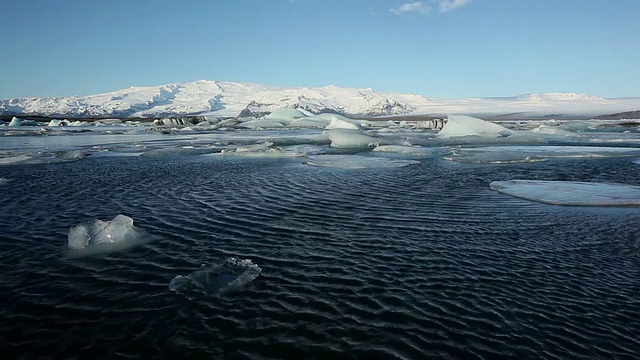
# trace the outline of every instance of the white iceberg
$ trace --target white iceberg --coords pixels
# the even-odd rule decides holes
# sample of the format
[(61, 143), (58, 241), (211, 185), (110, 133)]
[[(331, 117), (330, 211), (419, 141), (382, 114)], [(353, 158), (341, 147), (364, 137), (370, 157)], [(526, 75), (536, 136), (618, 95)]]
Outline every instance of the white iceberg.
[(353, 122), (346, 118), (340, 118), (334, 115), (331, 118), (331, 122), (324, 128), (328, 130), (335, 129), (346, 129), (359, 130), (361, 127), (359, 123)]
[(372, 148), (380, 144), (380, 139), (364, 134), (361, 130), (343, 129), (335, 129), (331, 130), (325, 130), (323, 133), (331, 140), (331, 147), (338, 148)]
[(204, 265), (198, 270), (186, 276), (178, 275), (172, 279), (169, 285), (170, 290), (179, 293), (188, 294), (196, 292), (200, 292), (206, 295), (212, 295), (221, 294), (236, 290), (247, 284), (257, 278), (261, 272), (261, 268), (249, 259), (242, 260), (232, 257), (225, 260), (223, 264), (208, 267)]
[(475, 136), (493, 138), (503, 137), (512, 135), (512, 131), (503, 127), (503, 126), (485, 121), (484, 120), (464, 115), (449, 115), (447, 122), (437, 135), (438, 138), (447, 138), (467, 136)]
[(109, 221), (104, 221), (97, 219), (71, 227), (68, 234), (68, 245), (69, 249), (75, 252), (74, 255), (90, 255), (105, 252), (124, 249), (141, 243), (146, 241), (145, 233), (134, 226), (133, 219), (125, 215), (119, 214)]
[(68, 126), (71, 124), (68, 120), (66, 120), (52, 119), (48, 124), (47, 126), (51, 127)]
[(380, 157), (375, 157), (356, 155), (319, 155), (315, 156), (310, 156), (306, 163), (308, 165), (322, 167), (327, 167), (351, 170), (378, 168), (392, 168), (403, 167), (420, 163), (419, 161), (413, 160), (406, 160), (392, 159)]
[(586, 182), (562, 181), (522, 180), (510, 180), (508, 181), (495, 181), (490, 183), (490, 188), (499, 192), (529, 200), (550, 204), (557, 205), (592, 206), (640, 206), (640, 187), (622, 184)]
[(276, 119), (262, 118), (264, 119), (257, 119), (245, 121), (240, 123), (236, 125), (237, 127), (252, 128), (280, 128), (284, 127), (286, 122)]
[(302, 157), (307, 154), (300, 148), (293, 148), (287, 149), (277, 146), (273, 146), (273, 142), (267, 142), (260, 144), (240, 146), (234, 149), (226, 149), (222, 150), (221, 155), (227, 155), (249, 157), (278, 158), (297, 157)]
[(36, 121), (32, 120), (26, 120), (15, 117), (13, 117), (11, 121), (11, 122), (7, 125), (12, 127), (27, 126), (37, 126), (41, 125)]
[(272, 112), (262, 119), (269, 120), (274, 120), (282, 123), (287, 124), (294, 120), (299, 118), (303, 118), (307, 116), (307, 114), (301, 110), (288, 108), (279, 108)]

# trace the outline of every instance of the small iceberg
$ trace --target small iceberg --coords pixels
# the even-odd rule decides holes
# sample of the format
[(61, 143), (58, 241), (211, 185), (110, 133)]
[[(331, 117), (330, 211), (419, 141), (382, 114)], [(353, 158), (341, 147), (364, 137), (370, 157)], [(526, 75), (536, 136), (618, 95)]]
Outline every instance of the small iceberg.
[(512, 135), (512, 131), (500, 125), (469, 116), (463, 115), (449, 115), (447, 122), (437, 135), (438, 138), (447, 138), (467, 136), (475, 136), (493, 138), (504, 137)]
[(92, 255), (96, 254), (121, 250), (146, 242), (148, 238), (143, 230), (141, 230), (134, 226), (133, 219), (125, 215), (119, 214), (109, 221), (105, 221), (97, 219), (71, 227), (68, 234), (68, 247), (72, 253), (70, 255), (81, 256)]
[(222, 155), (226, 155), (248, 157), (271, 158), (305, 157), (306, 153), (304, 151), (297, 148), (286, 149), (278, 146), (273, 146), (272, 142), (267, 141), (266, 143), (259, 144), (240, 146), (234, 149), (223, 149), (221, 152)]
[(225, 260), (221, 265), (207, 266), (203, 265), (200, 269), (186, 276), (178, 275), (172, 279), (169, 285), (170, 290), (179, 293), (186, 294), (195, 292), (199, 292), (210, 296), (236, 290), (247, 284), (257, 278), (261, 272), (261, 268), (249, 259), (242, 260), (232, 257)]
[(331, 130), (326, 130), (322, 133), (327, 136), (331, 142), (330, 146), (334, 148), (345, 148), (349, 149), (364, 148), (372, 148), (378, 146), (381, 140), (381, 139), (370, 136), (359, 130), (349, 129), (333, 129)]
[(322, 167), (327, 167), (351, 170), (377, 168), (395, 168), (418, 164), (420, 163), (420, 161), (412, 160), (407, 160), (393, 159), (381, 157), (375, 157), (356, 155), (319, 155), (315, 156), (310, 156), (306, 163), (308, 165)]
[(511, 180), (507, 181), (495, 181), (490, 183), (490, 188), (499, 192), (521, 198), (555, 205), (590, 206), (640, 206), (640, 187), (622, 184), (586, 182), (562, 181), (522, 180)]

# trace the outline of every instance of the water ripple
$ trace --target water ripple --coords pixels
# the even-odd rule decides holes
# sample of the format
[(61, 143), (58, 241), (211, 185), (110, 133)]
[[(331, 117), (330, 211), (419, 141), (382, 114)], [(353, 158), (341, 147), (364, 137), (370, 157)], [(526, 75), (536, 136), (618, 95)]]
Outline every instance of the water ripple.
[[(10, 178), (0, 195), (0, 274), (3, 305), (0, 309), (0, 331), (6, 351), (23, 357), (82, 358), (129, 357), (272, 359), (287, 357), (314, 358), (600, 358), (633, 357), (640, 353), (640, 284), (640, 237), (638, 209), (557, 207), (504, 196), (487, 189), (491, 181), (515, 178), (617, 182), (639, 185), (632, 165), (618, 159), (503, 165), (455, 164), (434, 158), (409, 167), (349, 171), (306, 166), (301, 159), (234, 159), (194, 156), (181, 158), (91, 158), (72, 163), (1, 167), (0, 178)], [(126, 251), (87, 258), (64, 258), (68, 227), (93, 218), (109, 218), (121, 213), (131, 217), (158, 240)], [(186, 298), (167, 291), (169, 282), (175, 275), (189, 273), (204, 264), (218, 263), (230, 256), (249, 258), (263, 269), (261, 276), (240, 291), (219, 296)]]

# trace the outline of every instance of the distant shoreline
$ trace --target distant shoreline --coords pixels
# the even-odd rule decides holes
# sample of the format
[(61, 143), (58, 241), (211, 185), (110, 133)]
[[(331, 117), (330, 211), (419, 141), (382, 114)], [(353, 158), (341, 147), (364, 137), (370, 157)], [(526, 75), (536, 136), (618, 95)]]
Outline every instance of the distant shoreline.
[[(538, 120), (588, 120), (592, 119), (599, 120), (611, 120), (640, 119), (640, 110), (610, 114), (606, 114), (593, 116), (585, 115), (570, 115), (560, 114), (538, 115), (523, 113), (497, 114), (467, 114), (491, 121), (515, 121)], [(52, 116), (21, 114), (0, 115), (0, 120), (10, 122), (14, 116), (26, 120), (33, 120), (41, 122), (48, 122), (54, 119), (66, 119), (72, 121), (79, 121), (88, 122), (109, 119), (118, 119), (124, 121), (136, 121), (146, 123), (151, 123), (158, 119), (170, 118), (187, 119), (193, 119), (204, 118), (204, 115), (175, 115), (144, 117), (130, 117), (108, 116), (93, 117), (79, 116), (68, 116), (64, 115)], [(371, 121), (422, 121), (446, 118), (446, 116), (436, 114), (414, 115), (407, 114), (405, 115), (371, 116), (345, 115), (346, 116), (359, 119), (365, 119)], [(238, 117), (225, 116), (222, 118), (236, 118)]]

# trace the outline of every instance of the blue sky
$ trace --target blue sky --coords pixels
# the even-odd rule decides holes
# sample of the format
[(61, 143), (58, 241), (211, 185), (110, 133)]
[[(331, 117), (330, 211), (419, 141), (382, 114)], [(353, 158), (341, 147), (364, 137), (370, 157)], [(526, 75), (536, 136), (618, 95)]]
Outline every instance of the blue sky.
[(85, 95), (116, 90), (134, 85), (143, 86), (204, 79), (261, 83), (282, 86), (317, 86), (370, 87), (377, 91), (410, 92), (432, 97), (453, 98), (484, 96), (506, 96), (537, 92), (581, 92), (608, 97), (640, 96), (640, 0), (425, 0), (420, 2), (380, 0), (0, 0), (3, 16), (0, 26), (0, 98)]

